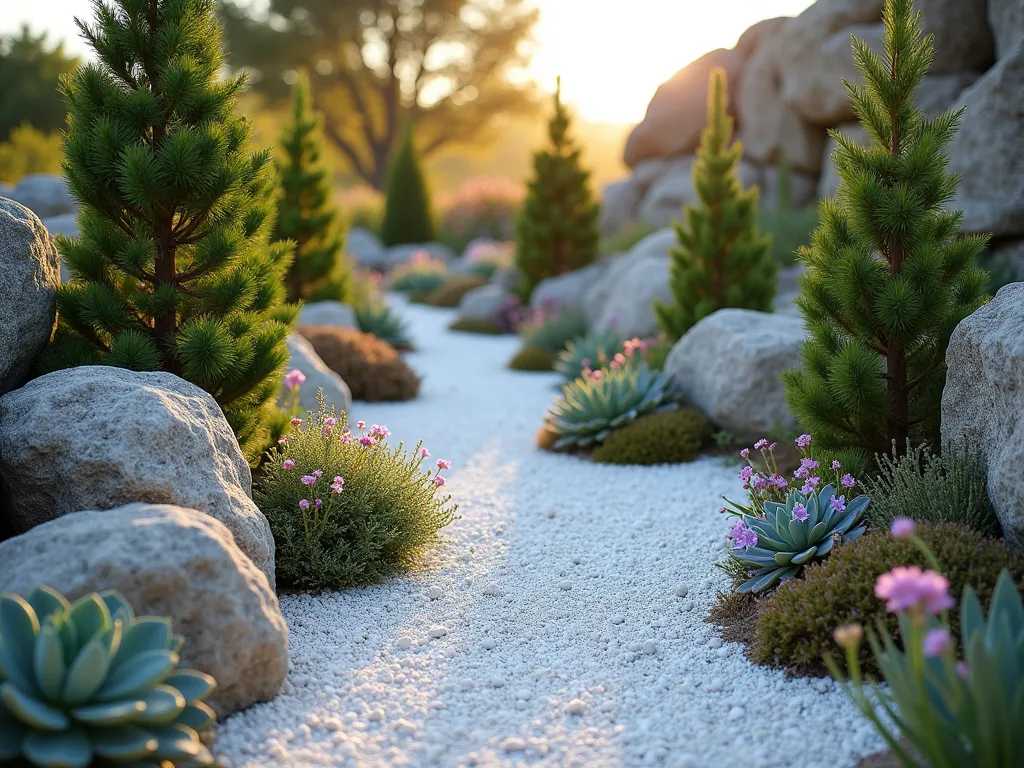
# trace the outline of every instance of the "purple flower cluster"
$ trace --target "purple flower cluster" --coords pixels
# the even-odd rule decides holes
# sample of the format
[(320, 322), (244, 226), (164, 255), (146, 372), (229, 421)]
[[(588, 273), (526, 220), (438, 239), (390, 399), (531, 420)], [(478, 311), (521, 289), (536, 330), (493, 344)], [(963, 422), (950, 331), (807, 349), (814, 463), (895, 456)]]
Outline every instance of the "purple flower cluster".
[(747, 527), (741, 519), (731, 528), (727, 537), (732, 541), (735, 549), (746, 549), (757, 546), (758, 538), (755, 532)]

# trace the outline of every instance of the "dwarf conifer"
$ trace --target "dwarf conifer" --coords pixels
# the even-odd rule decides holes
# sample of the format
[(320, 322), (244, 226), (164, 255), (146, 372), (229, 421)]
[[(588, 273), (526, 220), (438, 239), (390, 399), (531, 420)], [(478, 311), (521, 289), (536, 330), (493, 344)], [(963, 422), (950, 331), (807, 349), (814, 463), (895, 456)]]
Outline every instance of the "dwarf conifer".
[(419, 154), (415, 146), (412, 127), (410, 123), (392, 161), (387, 182), (384, 217), (381, 228), (381, 240), (385, 246), (426, 243), (435, 241), (435, 228), (430, 194)]

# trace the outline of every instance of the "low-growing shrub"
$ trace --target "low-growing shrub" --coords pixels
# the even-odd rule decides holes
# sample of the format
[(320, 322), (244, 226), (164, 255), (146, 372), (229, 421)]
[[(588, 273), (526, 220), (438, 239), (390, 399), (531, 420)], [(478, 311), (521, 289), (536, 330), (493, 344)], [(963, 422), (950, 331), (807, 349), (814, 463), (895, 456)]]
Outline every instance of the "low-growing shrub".
[(485, 239), (481, 239), (469, 243), (465, 250), (464, 259), (472, 273), (491, 280), (498, 271), (514, 268), (515, 264), (515, 244), (511, 241), (503, 242)]
[[(894, 538), (887, 530), (872, 530), (850, 545), (836, 548), (826, 561), (806, 567), (802, 577), (785, 582), (759, 606), (756, 639), (751, 656), (759, 663), (783, 666), (800, 673), (825, 674), (824, 654), (836, 652), (833, 632), (836, 627), (856, 622), (872, 628), (880, 621), (889, 633), (897, 632), (897, 618), (886, 611), (885, 602), (875, 595), (877, 577), (897, 566), (931, 567), (928, 561), (911, 540)], [(918, 526), (919, 537), (932, 549), (954, 594), (961, 594), (966, 585), (973, 586), (984, 603), (988, 604), (1001, 570), (1007, 568), (1018, 585), (1024, 591), (1024, 556), (1000, 541), (990, 539), (967, 527), (951, 523), (923, 523)], [(861, 666), (875, 675), (879, 671), (869, 648), (862, 646), (859, 657)], [(951, 627), (959, 632), (959, 615), (955, 608), (951, 614)]]
[(399, 351), (407, 351), (412, 349), (413, 345), (409, 334), (408, 323), (386, 303), (381, 302), (358, 305), (355, 310), (356, 320), (360, 331), (374, 336)]
[(712, 424), (704, 414), (691, 407), (646, 415), (619, 429), (614, 430), (592, 454), (592, 460), (601, 463), (646, 465), (689, 462), (694, 460), (712, 432)]
[(502, 335), (509, 332), (495, 320), (489, 318), (485, 318), (465, 317), (467, 318), (457, 318), (447, 328), (452, 331), (473, 333), (489, 335)]
[(433, 257), (425, 250), (418, 250), (405, 262), (395, 267), (391, 272), (389, 278), (389, 286), (392, 291), (407, 293), (416, 293), (424, 297), (442, 285), (449, 277), (448, 267), (444, 261)]
[(215, 721), (215, 711), (203, 702), (215, 688), (214, 678), (200, 671), (176, 668), (185, 638), (173, 633), (170, 619), (163, 617), (135, 617), (130, 603), (116, 591), (87, 594), (72, 603), (55, 590), (40, 585), (25, 598), (14, 594), (0, 595), (0, 656), (3, 660), (3, 704), (0, 708), (0, 763), (48, 767), (124, 764), (163, 766), (214, 766), (213, 756), (199, 736)]
[(880, 475), (865, 481), (865, 490), (872, 499), (867, 515), (867, 521), (875, 527), (888, 528), (897, 517), (907, 517), (917, 521), (959, 523), (992, 537), (1001, 537), (1002, 529), (987, 491), (987, 476), (979, 455), (975, 453), (960, 455), (951, 447), (939, 456), (932, 455), (927, 446), (912, 447), (908, 441), (906, 455), (899, 455), (893, 445), (893, 456), (878, 457)]
[(584, 335), (587, 329), (586, 320), (581, 308), (575, 305), (567, 305), (561, 306), (554, 302), (550, 302), (526, 316), (519, 323), (517, 330), (525, 346), (544, 348), (555, 355), (561, 352), (569, 341)]
[(385, 401), (404, 401), (416, 397), (419, 391), (420, 379), (392, 346), (374, 336), (354, 329), (331, 326), (300, 325), (297, 331), (306, 338), (326, 365), (340, 375), (350, 388), (353, 399), (370, 402)]
[(583, 374), (585, 369), (594, 370), (603, 370), (617, 352), (622, 349), (623, 340), (617, 330), (612, 328), (601, 331), (592, 331), (567, 342), (564, 350), (559, 353), (555, 368), (567, 381), (573, 381)]
[(463, 296), (472, 289), (485, 285), (489, 281), (484, 277), (470, 274), (452, 276), (445, 280), (442, 284), (427, 295), (423, 302), (432, 306), (451, 308), (457, 307)]
[(551, 371), (556, 357), (551, 351), (539, 346), (523, 345), (509, 361), (508, 366), (511, 370), (532, 371)]
[(321, 409), (300, 422), (265, 467), (263, 478), (255, 490), (254, 499), (269, 521), (275, 541), (277, 578), (280, 585), (306, 590), (341, 589), (377, 582), (415, 566), (425, 550), (437, 541), (437, 532), (452, 521), (457, 507), (442, 490), (445, 480), (440, 471), (450, 468), (450, 462), (438, 460), (434, 471), (422, 467), (429, 453), (420, 442), (410, 454), (401, 443), (393, 447), (384, 440), (390, 434), (384, 426), (358, 424), (358, 434), (349, 431), (345, 414), (325, 409), (321, 398)]

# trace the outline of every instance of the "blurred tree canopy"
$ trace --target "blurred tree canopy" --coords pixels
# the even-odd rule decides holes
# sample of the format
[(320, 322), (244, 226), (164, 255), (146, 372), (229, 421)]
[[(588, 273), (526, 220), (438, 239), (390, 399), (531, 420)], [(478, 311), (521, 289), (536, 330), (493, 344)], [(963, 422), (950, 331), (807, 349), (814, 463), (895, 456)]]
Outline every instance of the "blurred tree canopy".
[(297, 70), (307, 69), (313, 81), (314, 107), (324, 115), (324, 135), (339, 149), (359, 177), (378, 190), (385, 186), (389, 159), (407, 121), (415, 124), (420, 153), (426, 158), (447, 145), (486, 141), (497, 116), (533, 113), (538, 107), (533, 86), (522, 74), (530, 58), (525, 46), (539, 14), (528, 0), (270, 0), (268, 12), (256, 17), (246, 0), (221, 0), (220, 8), (231, 66), (252, 71), (254, 87), (272, 102), (284, 101)]
[(59, 76), (78, 67), (78, 58), (65, 54), (62, 43), (48, 47), (45, 34), (34, 36), (25, 25), (19, 35), (0, 37), (0, 141), (8, 141), (13, 129), (25, 123), (44, 133), (60, 130), (65, 126), (66, 111), (63, 99), (58, 90)]

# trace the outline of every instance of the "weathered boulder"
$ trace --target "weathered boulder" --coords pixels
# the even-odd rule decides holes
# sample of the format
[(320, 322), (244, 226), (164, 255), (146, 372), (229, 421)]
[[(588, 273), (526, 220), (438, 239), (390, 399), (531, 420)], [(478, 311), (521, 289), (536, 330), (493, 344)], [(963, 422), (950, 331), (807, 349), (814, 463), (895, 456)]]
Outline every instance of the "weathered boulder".
[(637, 210), (645, 189), (644, 185), (639, 184), (632, 178), (628, 178), (606, 184), (602, 191), (599, 226), (602, 233), (607, 234), (614, 234), (627, 226), (637, 218)]
[(988, 0), (988, 16), (994, 39), (996, 57), (1001, 58), (1011, 52), (1016, 44), (1024, 35), (1024, 0)]
[(1024, 476), (1020, 471), (1024, 458), (1024, 337), (1024, 283), (1012, 283), (1000, 289), (994, 299), (963, 320), (954, 331), (946, 352), (947, 374), (942, 399), (941, 429), (943, 442), (959, 448), (979, 452), (986, 468), (989, 494), (1008, 540), (1024, 548)]
[(170, 505), (137, 503), (106, 510), (79, 511), (41, 525), (24, 534), (0, 543), (0, 591), (27, 594), (36, 584), (48, 585), (73, 600), (91, 592), (116, 588), (132, 605), (136, 615), (169, 616), (174, 630), (186, 638), (181, 654), (181, 666), (207, 672), (217, 679), (217, 687), (209, 702), (221, 717), (272, 697), (280, 690), (288, 670), (288, 632), (274, 592), (263, 573), (239, 550), (228, 528), (202, 512)]
[(29, 374), (37, 356), (50, 340), (56, 323), (56, 290), (60, 283), (60, 257), (50, 236), (37, 216), (25, 207), (8, 199), (0, 198), (0, 394), (18, 388)]
[(744, 54), (738, 50), (717, 49), (706, 54), (680, 70), (658, 88), (648, 107), (643, 121), (634, 128), (626, 142), (623, 161), (630, 168), (647, 159), (669, 157), (692, 152), (696, 149), (702, 131), (706, 123), (706, 104), (710, 71), (715, 67), (721, 67), (726, 71), (727, 81), (731, 85), (739, 75), (745, 59)]
[(989, 232), (997, 236), (1024, 236), (1024, 152), (1020, 149), (1024, 131), (1024, 36), (1013, 49), (1002, 58), (959, 98), (967, 108), (967, 115), (949, 146), (949, 171), (964, 174), (952, 206), (964, 209), (964, 229), (971, 232)]
[(531, 295), (530, 300), (531, 306), (536, 309), (553, 302), (561, 306), (566, 305), (581, 305), (588, 288), (601, 278), (611, 263), (606, 259), (602, 259), (583, 268), (545, 279), (538, 283)]
[(213, 397), (185, 380), (165, 372), (137, 372), (106, 366), (85, 366), (52, 372), (0, 397), (0, 476), (7, 496), (9, 517), (16, 531), (24, 532), (44, 522), (85, 509), (107, 509), (139, 501), (174, 504), (203, 511), (226, 525), (240, 548), (274, 585), (274, 543), (268, 522), (251, 498), (251, 473), (232, 431)]
[(760, 21), (747, 28), (741, 35), (734, 48), (748, 57), (778, 35), (784, 25), (791, 21), (791, 17), (775, 17)]
[[(352, 401), (351, 391), (345, 381), (325, 364), (307, 340), (297, 333), (292, 333), (287, 340), (290, 356), (286, 371), (300, 370), (307, 378), (298, 390), (298, 405), (301, 412), (317, 412), (319, 407), (317, 397), (319, 389), (323, 388), (324, 398), (328, 410), (332, 404), (340, 411), (351, 413)], [(291, 392), (283, 391), (279, 401), (284, 408), (290, 406), (293, 397)]]
[(382, 270), (388, 268), (389, 264), (386, 251), (376, 235), (364, 227), (356, 226), (348, 231), (346, 239), (346, 252), (357, 264), (369, 269)]
[(41, 220), (63, 214), (74, 213), (78, 205), (69, 191), (66, 182), (62, 177), (50, 174), (28, 174), (20, 179), (9, 192), (9, 197), (33, 211)]
[[(79, 231), (76, 214), (61, 214), (41, 221), (51, 236), (61, 235), (78, 238)], [(71, 275), (63, 258), (60, 259), (60, 278), (62, 283), (71, 281)]]
[(990, 258), (986, 266), (991, 273), (996, 274), (1005, 282), (1013, 282), (1024, 281), (1024, 239), (1014, 240), (994, 241), (990, 246)]
[[(792, 210), (805, 207), (814, 203), (817, 199), (818, 177), (796, 171), (790, 170), (788, 176), (788, 208)], [(759, 188), (759, 199), (761, 206), (776, 210), (779, 203), (780, 186), (778, 168), (773, 166), (759, 167), (759, 173), (756, 183)]]
[(995, 58), (993, 33), (988, 21), (988, 0), (929, 0), (917, 5), (922, 9), (921, 28), (924, 35), (934, 35), (935, 55), (933, 64), (929, 71), (932, 76), (972, 71), (981, 72), (991, 66)]
[(673, 386), (685, 401), (704, 411), (715, 424), (741, 437), (760, 437), (775, 431), (796, 429), (797, 423), (785, 404), (781, 372), (801, 365), (799, 351), (805, 335), (801, 318), (792, 315), (765, 313), (741, 309), (722, 309), (702, 319), (675, 344), (666, 361), (665, 371), (673, 375)]
[(300, 311), (298, 323), (309, 325), (321, 325), (352, 328), (358, 327), (355, 311), (349, 305), (334, 301), (320, 301), (303, 305)]
[(459, 318), (486, 320), (494, 319), (499, 308), (510, 295), (509, 291), (498, 283), (491, 283), (472, 289), (464, 294), (458, 306), (457, 314)]
[[(655, 226), (664, 227), (676, 220), (683, 220), (683, 206), (697, 204), (699, 201), (692, 177), (694, 164), (697, 159), (693, 156), (684, 156), (674, 160), (669, 166), (651, 185), (638, 209), (638, 218)], [(737, 167), (737, 176), (745, 188), (759, 183), (762, 177), (762, 167), (742, 160)]]

